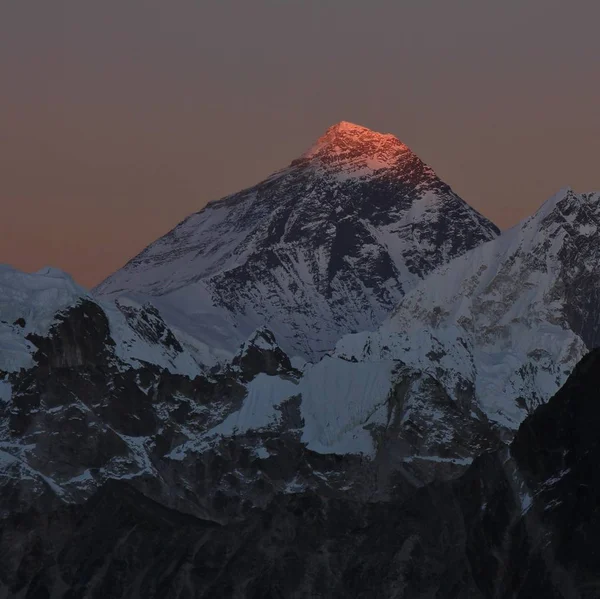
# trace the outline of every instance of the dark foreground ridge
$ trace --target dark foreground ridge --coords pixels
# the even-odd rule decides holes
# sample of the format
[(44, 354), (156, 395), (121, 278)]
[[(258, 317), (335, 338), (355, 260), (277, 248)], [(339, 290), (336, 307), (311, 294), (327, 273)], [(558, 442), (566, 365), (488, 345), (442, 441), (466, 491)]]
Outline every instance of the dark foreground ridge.
[(312, 490), (294, 494), (275, 494), (266, 506), (249, 509), (242, 517), (219, 524), (164, 507), (123, 481), (109, 481), (86, 503), (43, 510), (34, 507), (2, 519), (0, 541), (0, 596), (34, 598), (134, 598), (159, 597), (200, 598), (375, 597), (461, 599), (508, 597), (519, 599), (589, 598), (600, 597), (600, 472), (599, 428), (600, 350), (595, 350), (583, 359), (561, 390), (524, 422), (510, 447), (484, 454), (457, 480), (427, 484), (403, 499), (373, 502), (337, 496), (326, 497)]

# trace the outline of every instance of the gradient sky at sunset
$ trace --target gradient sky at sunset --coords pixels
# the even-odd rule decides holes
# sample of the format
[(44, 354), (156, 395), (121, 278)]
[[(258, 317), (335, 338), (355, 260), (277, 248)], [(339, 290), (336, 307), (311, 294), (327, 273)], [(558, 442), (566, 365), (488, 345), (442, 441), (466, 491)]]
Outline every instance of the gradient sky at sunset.
[(333, 123), (344, 119), (399, 136), (467, 201), (504, 229), (532, 212), (557, 189), (570, 185), (579, 191), (600, 190), (600, 1), (506, 0), (497, 3), (478, 0), (213, 0), (103, 0), (99, 2), (21, 0), (1, 3), (0, 14), (0, 260), (31, 271), (49, 263), (69, 271), (85, 286), (96, 283), (204, 203), (254, 183), (297, 157)]

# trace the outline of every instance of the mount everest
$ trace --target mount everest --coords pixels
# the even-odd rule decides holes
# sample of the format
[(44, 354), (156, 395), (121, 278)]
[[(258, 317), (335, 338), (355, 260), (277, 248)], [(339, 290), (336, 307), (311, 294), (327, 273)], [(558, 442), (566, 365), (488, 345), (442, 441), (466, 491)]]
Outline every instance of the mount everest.
[[(557, 392), (582, 358), (582, 365), (545, 414), (560, 412), (560, 398), (593, 418), (595, 411), (577, 400), (578, 384), (593, 394), (588, 353), (599, 341), (598, 249), (600, 195), (562, 190), (520, 225), (499, 235), (496, 227), (467, 205), (399, 140), (344, 121), (330, 128), (308, 152), (258, 185), (206, 206), (153, 244), (90, 293), (55, 268), (28, 275), (4, 266), (0, 271), (0, 513), (6, 530), (18, 530), (20, 514), (45, 524), (25, 529), (27, 540), (11, 555), (10, 536), (0, 541), (5, 564), (0, 571), (0, 586), (10, 596), (68, 590), (78, 596), (134, 596), (144, 585), (177, 596), (307, 596), (341, 584), (341, 572), (401, 597), (432, 596), (411, 586), (410, 568), (417, 568), (442, 597), (492, 597), (486, 577), (526, 594), (526, 588), (503, 580), (500, 570), (474, 556), (474, 550), (511, 564), (516, 551), (478, 538), (489, 510), (500, 523), (504, 500), (511, 517), (497, 529), (518, 546), (518, 522), (531, 527), (530, 505), (543, 512), (564, 502), (569, 490), (550, 491), (577, 463), (540, 465), (528, 454), (546, 450), (523, 440), (541, 418), (535, 410)], [(367, 533), (360, 550), (336, 535), (346, 527), (384, 526), (393, 523), (400, 544), (388, 547), (403, 576), (378, 580), (347, 562), (358, 550), (368, 564), (381, 559)], [(424, 520), (440, 497), (451, 497), (443, 516), (458, 530), (463, 517), (475, 528), (458, 533), (463, 589), (453, 592), (452, 555), (437, 553)], [(316, 545), (335, 547), (335, 558), (316, 557), (290, 588), (277, 552), (304, 516), (326, 522), (328, 528), (299, 543), (296, 558), (306, 561)], [(136, 559), (160, 522), (169, 522), (163, 537), (193, 557), (162, 558), (169, 567), (161, 575), (139, 570)], [(82, 549), (103, 525), (115, 533), (104, 552), (115, 571), (75, 554), (64, 562), (68, 544)], [(235, 555), (250, 558), (234, 541), (257, 535), (255, 525), (272, 536), (262, 540), (260, 565), (234, 573)], [(542, 441), (578, 456), (573, 440), (557, 434)], [(222, 549), (221, 560), (205, 553), (203, 538)], [(568, 582), (554, 580), (551, 587), (570, 597)], [(77, 586), (83, 572), (93, 573), (89, 589)], [(68, 540), (46, 520), (65, 522)], [(42, 567), (31, 560), (37, 550), (43, 554)], [(180, 526), (189, 527), (191, 538), (180, 538)], [(466, 489), (475, 487), (478, 495), (466, 501)], [(272, 509), (279, 524), (263, 521)], [(224, 531), (224, 541), (215, 541), (213, 529)], [(392, 517), (397, 505), (408, 510)], [(130, 546), (132, 529), (140, 539)]]
[(233, 352), (256, 328), (267, 325), (286, 352), (314, 360), (332, 348), (343, 334), (376, 328), (406, 292), (434, 268), (496, 236), (498, 229), (466, 204), (399, 140), (344, 121), (328, 129), (312, 148), (288, 166), (256, 186), (211, 204), (188, 218), (97, 287), (96, 293), (104, 297), (132, 296), (142, 303), (151, 300), (169, 323), (215, 347)]

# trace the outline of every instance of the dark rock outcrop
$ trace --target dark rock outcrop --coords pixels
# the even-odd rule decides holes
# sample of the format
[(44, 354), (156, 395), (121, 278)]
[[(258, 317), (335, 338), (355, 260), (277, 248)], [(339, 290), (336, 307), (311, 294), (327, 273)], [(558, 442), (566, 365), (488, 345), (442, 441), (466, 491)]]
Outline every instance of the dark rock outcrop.
[(39, 349), (34, 357), (39, 365), (54, 368), (64, 368), (85, 366), (94, 366), (107, 360), (107, 352), (116, 345), (110, 334), (108, 319), (98, 304), (88, 300), (84, 300), (58, 316), (48, 335), (42, 336), (31, 334), (26, 337)]
[(247, 342), (242, 347), (240, 351), (233, 359), (231, 365), (240, 370), (244, 381), (251, 381), (258, 373), (263, 373), (272, 376), (279, 374), (290, 373), (293, 369), (289, 358), (286, 353), (282, 351), (277, 344), (274, 336), (268, 329), (263, 327), (255, 332)]

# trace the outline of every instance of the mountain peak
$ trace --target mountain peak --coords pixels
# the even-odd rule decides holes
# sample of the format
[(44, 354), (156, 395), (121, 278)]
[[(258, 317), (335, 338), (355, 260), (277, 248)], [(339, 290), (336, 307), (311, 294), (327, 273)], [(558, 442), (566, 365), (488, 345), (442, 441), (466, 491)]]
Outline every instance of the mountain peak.
[(359, 125), (346, 121), (341, 121), (327, 128), (324, 136), (329, 136), (343, 134), (347, 134), (358, 135), (366, 133), (379, 134), (366, 127)]
[(267, 325), (284, 353), (315, 360), (332, 349), (336, 341), (348, 332), (376, 328), (410, 288), (440, 265), (497, 235), (496, 227), (464, 203), (434, 172), (393, 135), (384, 134), (344, 121), (329, 128), (312, 149), (289, 166), (252, 187), (207, 205), (149, 247), (95, 289), (102, 295), (148, 296), (174, 328), (222, 352), (233, 352), (256, 328)]
[(408, 147), (393, 135), (376, 132), (366, 127), (346, 121), (341, 121), (327, 129), (314, 145), (297, 160), (292, 165), (309, 163), (334, 169), (355, 171), (359, 174), (365, 174), (377, 170), (390, 167), (397, 163), (400, 156), (407, 155), (412, 155)]
[(513, 229), (522, 228), (537, 229), (541, 227), (546, 228), (555, 226), (568, 227), (571, 235), (575, 232), (569, 228), (575, 224), (579, 225), (585, 230), (597, 227), (597, 221), (600, 214), (600, 192), (577, 193), (570, 187), (564, 187), (553, 196), (546, 200), (535, 213)]

